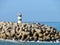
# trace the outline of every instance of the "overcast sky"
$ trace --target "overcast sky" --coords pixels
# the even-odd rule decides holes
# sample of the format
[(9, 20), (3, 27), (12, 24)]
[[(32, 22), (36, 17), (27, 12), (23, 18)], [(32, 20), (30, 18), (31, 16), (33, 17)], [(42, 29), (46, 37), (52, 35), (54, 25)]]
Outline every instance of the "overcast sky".
[(19, 10), (22, 14), (22, 18), (23, 22), (60, 22), (60, 0), (0, 0), (0, 21), (7, 21), (11, 22), (9, 21), (13, 22), (17, 22), (17, 18)]

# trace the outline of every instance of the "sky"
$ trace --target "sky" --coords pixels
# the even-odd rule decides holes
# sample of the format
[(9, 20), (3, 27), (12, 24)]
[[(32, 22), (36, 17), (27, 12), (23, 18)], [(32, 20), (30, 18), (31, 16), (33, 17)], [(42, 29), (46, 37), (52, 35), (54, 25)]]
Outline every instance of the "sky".
[(22, 21), (25, 22), (60, 22), (60, 0), (0, 0), (0, 21), (4, 21), (13, 22), (17, 22), (18, 12), (21, 12), (22, 14)]

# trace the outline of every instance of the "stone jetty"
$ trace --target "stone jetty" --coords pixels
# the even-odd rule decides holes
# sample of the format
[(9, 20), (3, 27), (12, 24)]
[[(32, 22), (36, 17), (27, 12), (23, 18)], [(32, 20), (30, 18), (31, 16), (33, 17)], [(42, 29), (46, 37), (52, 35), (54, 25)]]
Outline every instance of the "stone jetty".
[(46, 25), (38, 23), (22, 23), (18, 24), (20, 23), (8, 22), (0, 22), (0, 39), (5, 39), (14, 40), (12, 39), (16, 40), (20, 41), (18, 40), (27, 41), (53, 41), (60, 40), (60, 33), (57, 29), (56, 31), (56, 28), (48, 26), (49, 25)]

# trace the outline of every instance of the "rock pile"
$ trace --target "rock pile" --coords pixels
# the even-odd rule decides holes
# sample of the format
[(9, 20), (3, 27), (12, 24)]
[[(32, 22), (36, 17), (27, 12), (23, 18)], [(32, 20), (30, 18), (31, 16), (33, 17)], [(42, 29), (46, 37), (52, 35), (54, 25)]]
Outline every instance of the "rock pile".
[(60, 40), (60, 32), (59, 32), (54, 28), (43, 24), (37, 23), (29, 24), (31, 23), (27, 24), (29, 23), (24, 23), (20, 24), (11, 22), (0, 22), (0, 39), (7, 39), (14, 40), (12, 39), (16, 40), (29, 41), (53, 41)]

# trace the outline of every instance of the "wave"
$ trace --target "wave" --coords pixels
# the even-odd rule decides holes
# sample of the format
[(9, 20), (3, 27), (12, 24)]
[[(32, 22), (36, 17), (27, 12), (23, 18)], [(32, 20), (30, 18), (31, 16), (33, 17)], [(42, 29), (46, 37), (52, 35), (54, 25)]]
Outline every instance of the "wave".
[(18, 41), (14, 40), (4, 39), (0, 39), (0, 41), (5, 41), (15, 43), (20, 43), (18, 42), (22, 43), (25, 42), (30, 43), (28, 42), (37, 43), (60, 43), (60, 42), (56, 42), (50, 41), (51, 42), (45, 41), (35, 41), (37, 42), (33, 41), (24, 41), (20, 40)]

